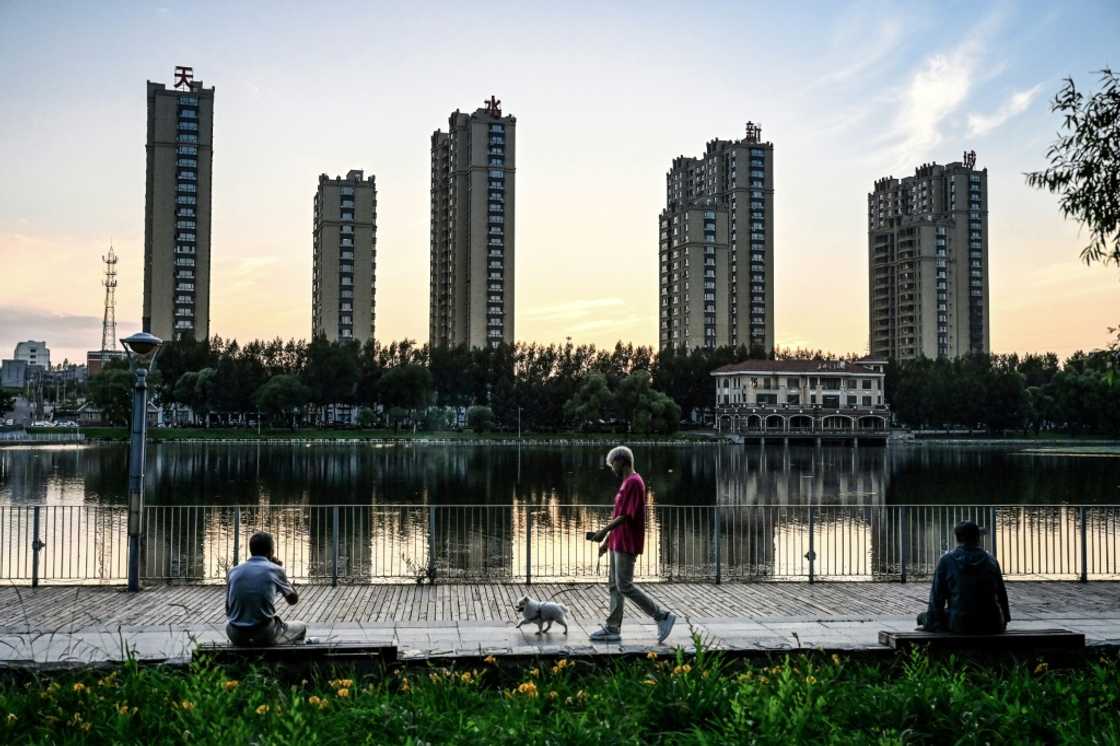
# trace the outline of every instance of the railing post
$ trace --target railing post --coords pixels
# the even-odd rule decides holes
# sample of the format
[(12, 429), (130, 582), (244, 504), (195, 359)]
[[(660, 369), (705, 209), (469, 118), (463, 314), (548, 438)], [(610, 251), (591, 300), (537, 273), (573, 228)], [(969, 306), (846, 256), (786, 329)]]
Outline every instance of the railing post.
[(40, 524), (40, 506), (33, 506), (33, 538), (31, 546), (32, 548), (32, 587), (35, 588), (39, 586), (39, 553), (45, 544), (39, 540)]
[(1079, 509), (1081, 552), (1081, 571), (1079, 579), (1081, 583), (1087, 583), (1088, 579), (1088, 562), (1087, 539), (1087, 508), (1082, 505)]
[(713, 514), (713, 536), (714, 550), (715, 572), (715, 584), (721, 584), (722, 573), (721, 572), (721, 536), (720, 513), (720, 507), (718, 503), (715, 506)]
[(901, 583), (907, 583), (907, 560), (909, 547), (908, 516), (908, 509), (906, 505), (902, 505), (900, 509), (899, 523), (900, 539), (900, 561)]
[(994, 558), (998, 559), (998, 531), (997, 527), (998, 511), (997, 507), (992, 507), (990, 510), (989, 530), (991, 538), (991, 553)]
[(337, 586), (338, 576), (338, 567), (339, 549), (338, 545), (339, 523), (339, 516), (338, 507), (336, 504), (332, 509), (332, 587)]
[(525, 569), (526, 585), (531, 585), (532, 579), (531, 569), (532, 557), (532, 511), (526, 506), (526, 565)]
[(814, 521), (815, 517), (813, 504), (810, 500), (808, 518), (808, 538), (809, 550), (805, 557), (809, 563), (809, 571), (808, 582), (811, 584), (815, 582), (815, 559), (816, 557), (814, 545)]
[(234, 532), (233, 555), (233, 566), (239, 565), (240, 535), (240, 527), (241, 521), (240, 512), (240, 508), (238, 505), (235, 510), (234, 519)]
[(434, 542), (435, 540), (435, 524), (436, 520), (435, 507), (429, 504), (428, 511), (428, 566), (427, 571), (429, 584), (434, 583), (436, 563)]

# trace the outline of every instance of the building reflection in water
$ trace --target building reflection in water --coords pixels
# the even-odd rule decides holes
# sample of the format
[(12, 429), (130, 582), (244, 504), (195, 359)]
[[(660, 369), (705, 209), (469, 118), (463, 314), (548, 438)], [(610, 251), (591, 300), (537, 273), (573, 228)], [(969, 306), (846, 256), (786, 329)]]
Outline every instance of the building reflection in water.
[[(336, 565), (340, 580), (439, 579), (548, 580), (604, 579), (608, 569), (584, 534), (607, 522), (618, 480), (602, 465), (603, 449), (428, 447), (313, 447), (239, 446), (221, 445), (152, 448), (142, 572), (148, 580), (185, 579), (221, 582), (234, 560), (248, 557), (248, 537), (257, 529), (274, 534), (278, 553), (293, 579), (330, 580)], [(1045, 506), (994, 507), (1004, 490), (992, 488), (990, 504), (958, 506), (931, 503), (960, 487), (937, 476), (950, 470), (941, 452), (922, 449), (836, 446), (767, 448), (753, 445), (639, 449), (639, 466), (651, 491), (646, 548), (637, 568), (639, 577), (650, 579), (714, 578), (717, 554), (722, 578), (804, 578), (810, 573), (810, 536), (815, 577), (845, 579), (928, 577), (941, 553), (953, 546), (952, 527), (965, 517), (996, 529), (985, 540), (1010, 575), (1076, 578), (1082, 563), (1082, 522), (1077, 508)], [(1, 538), (8, 549), (0, 559), (0, 578), (20, 580), (27, 577), (30, 510), (13, 492), (56, 504), (42, 508), (42, 579), (105, 581), (123, 577), (125, 565), (123, 492), (126, 460), (121, 449), (63, 448), (0, 452)], [(1086, 514), (1085, 555), (1095, 576), (1117, 572), (1117, 510), (1099, 505)], [(956, 454), (953, 468), (984, 472), (994, 463), (988, 454)], [(915, 490), (915, 480), (939, 487), (923, 494), (928, 504), (896, 505)]]

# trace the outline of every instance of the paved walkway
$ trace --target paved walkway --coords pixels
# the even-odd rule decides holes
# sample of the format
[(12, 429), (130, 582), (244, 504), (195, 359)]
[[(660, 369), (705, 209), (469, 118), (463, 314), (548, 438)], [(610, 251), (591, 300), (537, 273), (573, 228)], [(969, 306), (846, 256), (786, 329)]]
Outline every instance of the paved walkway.
[[(288, 616), (309, 622), (312, 635), (326, 642), (394, 642), (404, 657), (417, 658), (476, 655), (557, 655), (635, 652), (656, 648), (655, 626), (629, 606), (621, 645), (590, 645), (587, 635), (597, 627), (606, 611), (607, 592), (602, 585), (465, 584), (428, 586), (384, 585), (303, 586), (300, 603)], [(0, 587), (0, 662), (82, 662), (122, 659), (126, 649), (143, 659), (188, 658), (196, 642), (224, 640), (224, 588), (215, 586), (161, 586), (130, 595), (118, 587), (48, 587), (35, 589)], [(714, 646), (730, 650), (780, 650), (807, 646), (835, 650), (877, 649), (880, 629), (911, 630), (915, 614), (925, 606), (926, 584), (870, 583), (763, 583), (711, 585), (682, 583), (645, 586), (681, 618), (667, 645), (691, 646), (690, 631), (698, 631)], [(1014, 629), (1060, 627), (1085, 633), (1090, 644), (1120, 644), (1120, 583), (1017, 582), (1009, 584)], [(570, 608), (568, 636), (556, 625), (550, 634), (536, 636), (535, 625), (516, 630), (515, 602), (524, 592), (544, 600), (551, 597)]]

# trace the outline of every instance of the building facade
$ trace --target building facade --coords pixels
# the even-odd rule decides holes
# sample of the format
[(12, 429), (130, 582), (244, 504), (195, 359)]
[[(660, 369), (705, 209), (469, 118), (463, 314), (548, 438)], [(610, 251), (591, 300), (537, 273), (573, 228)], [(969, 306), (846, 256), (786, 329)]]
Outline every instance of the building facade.
[(492, 97), (485, 106), (468, 115), (457, 110), (450, 115), (448, 132), (434, 131), (431, 142), (430, 341), (431, 346), (494, 346), (515, 341), (514, 295), (515, 247), (515, 117), (502, 114), (499, 101)]
[(748, 122), (743, 140), (711, 140), (701, 158), (676, 157), (666, 177), (666, 206), (659, 218), (659, 331), (660, 349), (687, 349), (745, 345), (757, 356), (767, 355), (774, 347), (774, 167), (772, 142), (761, 142), (761, 127)]
[(29, 340), (17, 343), (14, 352), (13, 359), (26, 362), (29, 365), (37, 365), (46, 370), (51, 369), (50, 356), (50, 352), (45, 341)]
[(899, 180), (889, 177), (878, 180), (868, 198), (870, 346), (871, 354), (896, 359), (949, 357), (989, 352), (989, 290), (987, 169), (975, 170), (975, 152), (966, 152), (962, 161), (943, 165), (929, 163), (916, 168), (914, 176)]
[(328, 340), (355, 340), (362, 344), (374, 338), (376, 313), (376, 219), (377, 197), (374, 175), (364, 176), (363, 170), (350, 170), (344, 178), (331, 179), (325, 174), (320, 176), (313, 206), (312, 336), (324, 335)]
[(209, 337), (211, 270), (211, 198), (214, 88), (204, 88), (202, 81), (193, 81), (190, 68), (176, 68), (176, 86), (169, 90), (161, 83), (147, 82), (147, 126), (143, 329), (165, 340), (189, 337), (201, 340)]
[(830, 434), (885, 434), (890, 419), (885, 392), (885, 359), (869, 356), (856, 360), (750, 360), (718, 368), (711, 373), (715, 388), (715, 426), (721, 432), (799, 435)]

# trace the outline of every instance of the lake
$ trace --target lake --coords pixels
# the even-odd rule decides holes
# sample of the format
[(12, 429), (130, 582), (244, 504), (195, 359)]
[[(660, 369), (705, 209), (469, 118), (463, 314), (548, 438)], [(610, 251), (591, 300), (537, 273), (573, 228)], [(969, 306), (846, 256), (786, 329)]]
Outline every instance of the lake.
[[(149, 505), (312, 504), (606, 504), (612, 500), (617, 481), (602, 462), (606, 447), (504, 446), (413, 446), (228, 444), (161, 444), (148, 447), (145, 484)], [(637, 467), (648, 483), (652, 501), (675, 505), (750, 504), (995, 504), (1120, 503), (1120, 448), (1110, 455), (1071, 455), (1057, 448), (1054, 453), (1030, 452), (1040, 447), (916, 445), (882, 447), (681, 445), (635, 448)], [(123, 445), (0, 447), (0, 504), (124, 504), (127, 490), (127, 448)]]
[[(1011, 577), (1117, 577), (1120, 569), (1120, 448), (907, 444), (873, 447), (684, 444), (635, 448), (637, 466), (649, 485), (651, 503), (645, 551), (637, 575), (646, 579), (807, 579), (876, 579), (926, 576), (952, 542), (952, 525), (966, 517), (993, 528), (986, 541)], [(255, 530), (271, 531), (290, 575), (307, 581), (448, 579), (602, 580), (604, 571), (584, 533), (606, 522), (618, 481), (603, 463), (607, 447), (303, 444), (156, 444), (148, 451), (143, 569), (146, 581), (221, 582), (227, 569), (245, 556), (248, 536)], [(123, 445), (0, 448), (0, 581), (119, 582), (125, 574), (127, 450)], [(35, 526), (45, 545), (35, 563)]]

